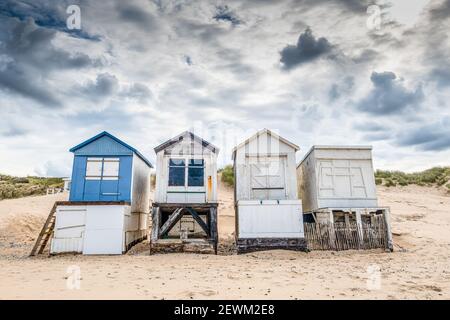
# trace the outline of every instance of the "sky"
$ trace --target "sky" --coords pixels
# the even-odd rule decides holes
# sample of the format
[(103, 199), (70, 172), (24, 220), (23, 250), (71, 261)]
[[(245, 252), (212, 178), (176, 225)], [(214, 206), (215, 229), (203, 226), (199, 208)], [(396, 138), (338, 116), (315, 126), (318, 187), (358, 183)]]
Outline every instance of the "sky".
[[(154, 163), (154, 147), (186, 130), (191, 130), (220, 148), (219, 167), (231, 162), (231, 148), (260, 129), (269, 128), (301, 147), (297, 155), (299, 161), (312, 145), (373, 145), (374, 165), (377, 169), (413, 171), (450, 163), (450, 0), (377, 0), (298, 0), (194, 1), (172, 0), (89, 1), (1, 0), (0, 8), (0, 173), (17, 175), (70, 176), (72, 164), (71, 147), (103, 131), (107, 131), (133, 146)], [(78, 5), (80, 18), (67, 8), (72, 5)]]

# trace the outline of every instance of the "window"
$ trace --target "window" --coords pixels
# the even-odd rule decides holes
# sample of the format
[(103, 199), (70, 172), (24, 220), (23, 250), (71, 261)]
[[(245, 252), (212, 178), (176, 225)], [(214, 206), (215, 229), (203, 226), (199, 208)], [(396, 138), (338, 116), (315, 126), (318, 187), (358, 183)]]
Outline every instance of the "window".
[(184, 186), (185, 184), (185, 160), (183, 159), (169, 159), (169, 186)]
[(188, 174), (188, 186), (195, 186), (200, 187), (204, 186), (204, 160), (202, 159), (192, 159), (189, 161)]
[(172, 157), (169, 161), (169, 186), (192, 187), (204, 187), (204, 159), (190, 159), (186, 161), (186, 159), (174, 159)]
[(119, 176), (119, 172), (120, 160), (119, 158), (88, 158), (86, 168), (86, 180), (118, 180)]

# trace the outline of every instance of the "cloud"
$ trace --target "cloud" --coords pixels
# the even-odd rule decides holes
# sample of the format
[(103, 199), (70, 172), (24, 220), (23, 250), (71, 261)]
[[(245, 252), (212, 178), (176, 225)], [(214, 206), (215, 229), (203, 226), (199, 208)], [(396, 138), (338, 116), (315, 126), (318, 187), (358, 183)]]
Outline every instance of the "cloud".
[(416, 109), (424, 99), (424, 97), (421, 86), (420, 86), (414, 90), (409, 90), (405, 88), (401, 80), (398, 80), (394, 72), (383, 72), (381, 73), (373, 72), (370, 79), (372, 83), (373, 87), (369, 94), (357, 104), (357, 108), (362, 111), (375, 115), (393, 115), (400, 114), (412, 109)]
[(242, 23), (242, 22), (233, 11), (229, 9), (230, 8), (226, 5), (222, 6), (217, 6), (215, 15), (212, 17), (217, 21), (222, 21), (229, 22), (234, 26), (236, 26)]
[(47, 89), (46, 87), (31, 80), (30, 74), (19, 67), (12, 64), (10, 64), (2, 71), (0, 71), (0, 90), (4, 90), (7, 92), (18, 94), (24, 97), (29, 98), (41, 104), (42, 106), (51, 108), (60, 107), (61, 103), (57, 96), (52, 91)]
[(87, 32), (85, 28), (68, 30), (66, 20), (69, 15), (66, 12), (68, 5), (77, 4), (72, 1), (27, 1), (7, 0), (3, 0), (0, 3), (0, 16), (17, 18), (21, 21), (25, 21), (31, 17), (38, 26), (63, 32), (72, 37), (96, 41), (100, 41), (101, 37), (98, 35), (94, 35)]
[(71, 52), (58, 48), (53, 44), (57, 31), (37, 26), (32, 18), (22, 21), (15, 18), (6, 18), (0, 21), (0, 26), (3, 30), (3, 42), (0, 51), (0, 88), (10, 93), (16, 94), (35, 101), (45, 107), (56, 108), (62, 106), (61, 100), (49, 84), (47, 76), (52, 72), (57, 70), (59, 71), (67, 69), (78, 69), (100, 65), (99, 61), (91, 59), (88, 55), (77, 52)]
[(281, 57), (280, 61), (285, 69), (292, 69), (304, 63), (314, 60), (331, 52), (333, 47), (332, 46), (327, 39), (323, 37), (316, 39), (312, 33), (311, 29), (308, 27), (300, 36), (296, 45), (289, 45), (284, 48), (280, 53)]
[(133, 83), (130, 87), (121, 91), (121, 95), (128, 98), (134, 99), (144, 104), (151, 100), (153, 98), (153, 94), (151, 90), (144, 84), (140, 83)]
[(107, 73), (98, 74), (95, 81), (89, 80), (78, 90), (83, 94), (92, 99), (99, 100), (110, 96), (114, 94), (118, 91), (119, 85), (117, 77), (111, 74)]
[(397, 144), (400, 146), (413, 146), (424, 151), (441, 151), (450, 149), (450, 118), (447, 117), (436, 123), (429, 124), (418, 127), (411, 128), (408, 130), (403, 130), (397, 137)]
[(441, 0), (441, 2), (436, 6), (435, 6), (429, 10), (430, 16), (431, 16), (431, 20), (437, 19), (438, 20), (444, 20), (450, 18), (450, 0)]
[(339, 99), (342, 95), (346, 95), (353, 89), (354, 85), (354, 78), (351, 76), (346, 76), (342, 81), (338, 83), (334, 83), (331, 87), (328, 96), (329, 94), (329, 99), (332, 101)]
[(133, 24), (145, 30), (154, 30), (158, 28), (158, 24), (156, 21), (155, 15), (151, 12), (147, 6), (134, 4), (127, 1), (119, 1), (117, 4), (117, 9), (119, 16), (119, 18), (126, 22)]
[[(436, 68), (432, 70), (430, 74), (431, 76), (430, 80), (435, 82), (441, 87), (445, 87), (450, 86), (450, 70), (448, 69), (450, 66), (446, 67), (443, 67), (442, 65), (438, 68)], [(444, 64), (445, 66), (445, 61)]]

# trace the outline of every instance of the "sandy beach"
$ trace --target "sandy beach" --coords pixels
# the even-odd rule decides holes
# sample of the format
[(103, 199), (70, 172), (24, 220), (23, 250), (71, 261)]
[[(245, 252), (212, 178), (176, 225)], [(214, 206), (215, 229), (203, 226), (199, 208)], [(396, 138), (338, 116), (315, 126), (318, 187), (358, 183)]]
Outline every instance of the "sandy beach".
[[(66, 199), (66, 194), (43, 196), (0, 201), (0, 299), (7, 299), (450, 299), (450, 197), (443, 189), (413, 186), (392, 188), (378, 187), (379, 205), (391, 207), (395, 249), (392, 254), (377, 250), (371, 251), (309, 252), (305, 253), (278, 250), (240, 255), (234, 255), (231, 251), (234, 226), (234, 216), (232, 202), (232, 190), (220, 184), (219, 191), (220, 202), (219, 209), (220, 255), (176, 254), (160, 254), (150, 256), (147, 242), (137, 245), (124, 256), (93, 256), (71, 255), (28, 257), (28, 253), (54, 201)], [(73, 270), (79, 270), (81, 280), (77, 286), (73, 285)], [(379, 271), (374, 277), (373, 270)]]

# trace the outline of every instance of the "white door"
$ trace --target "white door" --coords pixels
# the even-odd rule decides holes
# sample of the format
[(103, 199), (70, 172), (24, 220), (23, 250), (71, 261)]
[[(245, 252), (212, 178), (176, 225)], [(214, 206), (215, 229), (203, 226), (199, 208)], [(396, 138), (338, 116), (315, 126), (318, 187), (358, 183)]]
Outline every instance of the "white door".
[(250, 172), (250, 184), (252, 199), (269, 200), (279, 200), (286, 199), (285, 170), (286, 159), (282, 157), (261, 157), (257, 158), (253, 158), (249, 160)]

